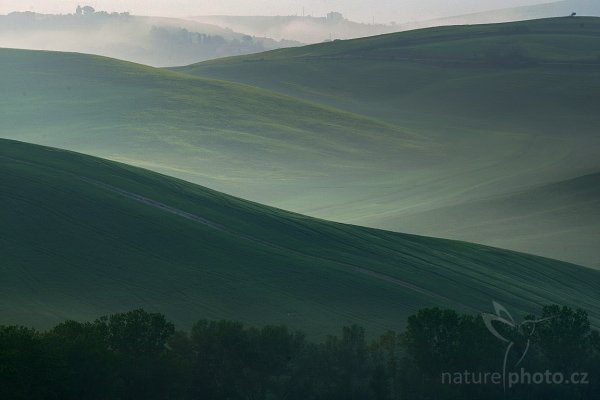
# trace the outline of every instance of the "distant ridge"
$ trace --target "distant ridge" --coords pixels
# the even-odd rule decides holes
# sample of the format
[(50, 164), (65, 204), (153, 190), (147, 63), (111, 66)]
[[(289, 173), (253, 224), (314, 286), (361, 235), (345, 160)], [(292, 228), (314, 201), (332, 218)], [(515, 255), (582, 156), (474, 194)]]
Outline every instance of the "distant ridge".
[(564, 0), (544, 3), (536, 5), (502, 9), (453, 17), (439, 19), (428, 22), (442, 25), (496, 23), (535, 19), (559, 17), (566, 17), (574, 13), (578, 16), (589, 16), (600, 17), (600, 3), (595, 0)]

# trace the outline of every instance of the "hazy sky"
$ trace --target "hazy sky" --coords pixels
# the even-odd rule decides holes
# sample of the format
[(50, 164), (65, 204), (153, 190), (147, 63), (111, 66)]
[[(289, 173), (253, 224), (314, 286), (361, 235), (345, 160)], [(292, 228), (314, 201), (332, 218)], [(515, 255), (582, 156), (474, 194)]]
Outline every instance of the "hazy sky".
[(78, 4), (90, 5), (98, 10), (111, 11), (126, 11), (140, 15), (185, 16), (222, 14), (227, 15), (290, 15), (301, 14), (304, 6), (306, 15), (321, 16), (330, 11), (339, 11), (352, 20), (370, 22), (374, 16), (376, 21), (386, 23), (392, 21), (400, 22), (433, 18), (487, 10), (548, 2), (553, 0), (80, 0), (0, 0), (0, 15), (15, 11), (33, 11), (41, 13), (72, 13)]

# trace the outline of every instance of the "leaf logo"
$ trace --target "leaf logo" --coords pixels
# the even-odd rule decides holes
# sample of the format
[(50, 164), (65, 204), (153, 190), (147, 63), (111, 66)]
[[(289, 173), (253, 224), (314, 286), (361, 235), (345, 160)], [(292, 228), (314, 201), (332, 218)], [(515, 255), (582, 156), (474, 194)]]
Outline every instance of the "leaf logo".
[(550, 317), (534, 320), (524, 320), (521, 324), (517, 324), (512, 316), (506, 308), (494, 300), (493, 303), (495, 314), (483, 313), (482, 317), (486, 327), (492, 334), (507, 345), (504, 356), (503, 365), (503, 378), (504, 390), (506, 390), (506, 376), (508, 356), (514, 346), (515, 342), (504, 337), (496, 328), (493, 324), (495, 321), (511, 327), (516, 330), (520, 327), (531, 325), (531, 329), (528, 334), (528, 337), (525, 349), (518, 360), (514, 365), (514, 367), (518, 366), (523, 360), (529, 351), (530, 345), (530, 338), (535, 331), (535, 327), (539, 324), (547, 321), (555, 317)]

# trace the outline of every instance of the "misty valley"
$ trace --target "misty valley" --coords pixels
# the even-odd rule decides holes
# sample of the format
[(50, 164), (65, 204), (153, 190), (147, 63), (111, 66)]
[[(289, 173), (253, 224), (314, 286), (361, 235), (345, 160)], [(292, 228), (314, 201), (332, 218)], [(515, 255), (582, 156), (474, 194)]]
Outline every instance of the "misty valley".
[(438, 0), (396, 5), (375, 1), (368, 16), (363, 4), (331, 6), (309, 1), (286, 15), (279, 12), (290, 3), (265, 1), (252, 12), (235, 0), (215, 4), (99, 1), (82, 4), (50, 0), (25, 6), (10, 0), (0, 7), (0, 373), (0, 399), (357, 399), (474, 400), (597, 399), (600, 395), (600, 113), (600, 7), (592, 0), (566, 0), (541, 4), (525, 0), (493, 5), (460, 1), (454, 11)]

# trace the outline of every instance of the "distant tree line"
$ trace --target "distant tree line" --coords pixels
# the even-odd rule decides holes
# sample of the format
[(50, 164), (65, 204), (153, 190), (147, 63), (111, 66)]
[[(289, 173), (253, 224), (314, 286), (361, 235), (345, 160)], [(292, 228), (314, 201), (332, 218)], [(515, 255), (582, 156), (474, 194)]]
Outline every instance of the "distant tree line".
[(195, 32), (191, 32), (184, 28), (174, 29), (169, 29), (162, 27), (153, 26), (151, 29), (151, 36), (154, 40), (170, 44), (174, 44), (189, 45), (193, 44), (222, 45), (226, 43), (226, 39), (219, 35), (211, 35)]
[(234, 53), (244, 54), (265, 51), (266, 49), (261, 42), (248, 35), (244, 35), (239, 39), (236, 38), (229, 40), (220, 35), (213, 35), (202, 33), (189, 31), (184, 28), (169, 29), (169, 28), (153, 26), (150, 32), (150, 38), (152, 42), (159, 45), (176, 46), (185, 46), (191, 50), (202, 50), (206, 52), (217, 53), (221, 52), (225, 54)]
[[(206, 27), (207, 31), (192, 31), (147, 17), (131, 16), (127, 13), (108, 13), (104, 11), (97, 11), (88, 6), (79, 6), (74, 14), (62, 15), (44, 15), (31, 12), (15, 12), (5, 16), (0, 16), (0, 32), (21, 32), (29, 47), (40, 48), (51, 38), (56, 39), (54, 48), (102, 55), (157, 66), (184, 65), (221, 57), (249, 54), (280, 48), (300, 45), (297, 42), (258, 37), (238, 33), (225, 29)], [(65, 32), (70, 32), (69, 39), (64, 39)], [(110, 35), (103, 35), (104, 30), (110, 30)], [(204, 29), (201, 24), (197, 29)]]
[(600, 334), (592, 329), (586, 313), (566, 307), (548, 306), (537, 319), (550, 318), (534, 326), (513, 327), (500, 317), (494, 324), (494, 329), (512, 343), (507, 364), (512, 368), (516, 359), (526, 354), (519, 367), (529, 372), (587, 373), (587, 384), (537, 385), (519, 385), (506, 390), (499, 384), (463, 384), (443, 382), (442, 373), (501, 371), (507, 345), (492, 334), (481, 316), (459, 314), (454, 311), (435, 308), (422, 310), (409, 318), (405, 332), (388, 332), (373, 340), (366, 340), (364, 329), (358, 326), (345, 327), (339, 336), (330, 336), (320, 343), (312, 343), (300, 332), (295, 332), (283, 326), (248, 327), (233, 321), (200, 321), (188, 332), (179, 332), (164, 316), (139, 310), (103, 317), (93, 322), (66, 321), (45, 332), (18, 326), (0, 326), (0, 399), (145, 399), (205, 399), (218, 400), (321, 399), (326, 400), (413, 399), (600, 399)]

